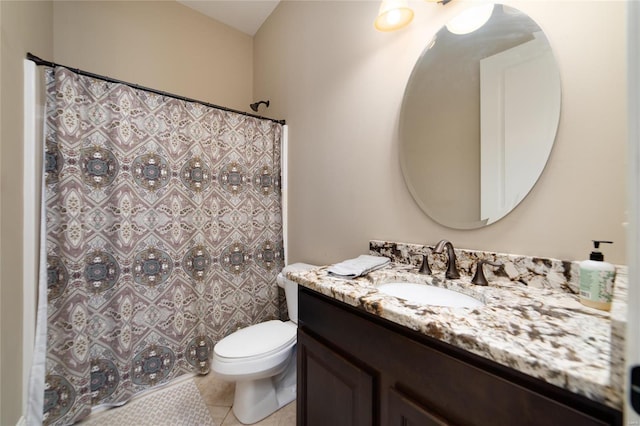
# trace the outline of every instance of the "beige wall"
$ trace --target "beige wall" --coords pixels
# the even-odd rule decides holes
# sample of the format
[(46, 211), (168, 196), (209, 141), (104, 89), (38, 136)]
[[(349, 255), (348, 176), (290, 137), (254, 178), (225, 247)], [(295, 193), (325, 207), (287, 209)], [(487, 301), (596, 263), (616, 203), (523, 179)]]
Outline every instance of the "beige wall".
[(282, 2), (254, 39), (254, 92), (257, 98), (271, 98), (270, 115), (285, 118), (290, 126), (289, 239), (290, 260), (325, 264), (366, 252), (370, 238), (432, 244), (445, 237), (458, 247), (553, 257), (563, 259), (584, 259), (590, 250), (590, 239), (612, 239), (616, 244), (604, 250), (608, 261), (626, 263), (625, 254), (626, 117), (625, 2), (560, 1), (505, 1), (529, 14), (546, 32), (559, 64), (562, 83), (562, 112), (556, 143), (543, 175), (527, 198), (506, 218), (481, 230), (463, 231), (444, 228), (425, 216), (414, 202), (404, 184), (399, 165), (397, 125), (404, 87), (414, 64), (429, 39), (455, 13), (468, 5), (457, 1), (444, 6), (428, 2), (414, 2), (417, 14), (411, 26), (395, 33), (377, 33), (372, 26), (380, 2)]
[(0, 425), (14, 425), (21, 415), (22, 377), (22, 275), (20, 267), (22, 262), (22, 194), (23, 74), (23, 61), (28, 51), (51, 57), (53, 53), (52, 34), (52, 2), (4, 1), (0, 2), (1, 52), (0, 90), (2, 94), (0, 112), (0, 232), (1, 239), (0, 252), (0, 322), (2, 326), (0, 333)]
[(244, 111), (250, 111), (248, 104), (252, 103), (253, 39), (249, 36), (173, 1), (54, 1), (54, 60), (62, 64), (148, 87), (215, 104)]

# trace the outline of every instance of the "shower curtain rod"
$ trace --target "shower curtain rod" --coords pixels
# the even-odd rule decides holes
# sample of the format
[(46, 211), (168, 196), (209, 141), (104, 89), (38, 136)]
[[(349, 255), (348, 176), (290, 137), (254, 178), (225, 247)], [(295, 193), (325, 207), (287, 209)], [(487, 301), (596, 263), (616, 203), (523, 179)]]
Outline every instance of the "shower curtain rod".
[(85, 71), (75, 68), (49, 61), (44, 60), (36, 56), (29, 52), (27, 55), (27, 59), (33, 61), (36, 65), (41, 66), (57, 67), (58, 66), (69, 69), (78, 74), (89, 77), (113, 83), (123, 84), (133, 88), (142, 90), (162, 96), (170, 97), (176, 99), (189, 102), (197, 103), (205, 106), (214, 108), (229, 112), (236, 113), (255, 118), (268, 120), (280, 124), (285, 125), (287, 121), (270, 118), (241, 111), (190, 98), (185, 97), (166, 92), (153, 89), (127, 82), (104, 76)]

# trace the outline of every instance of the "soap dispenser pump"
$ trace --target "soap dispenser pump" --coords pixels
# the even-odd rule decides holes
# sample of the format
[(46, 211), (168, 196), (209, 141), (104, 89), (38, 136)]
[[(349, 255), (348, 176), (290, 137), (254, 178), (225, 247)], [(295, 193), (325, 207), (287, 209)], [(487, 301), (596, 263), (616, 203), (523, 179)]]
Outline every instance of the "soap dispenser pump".
[(601, 243), (613, 244), (611, 241), (593, 240), (594, 246), (594, 250), (590, 253), (589, 260), (580, 261), (580, 273), (579, 277), (580, 285), (580, 302), (585, 305), (590, 307), (607, 311), (611, 309), (611, 303), (613, 295), (613, 286), (615, 275), (615, 267), (611, 264), (604, 261), (604, 256), (599, 249)]

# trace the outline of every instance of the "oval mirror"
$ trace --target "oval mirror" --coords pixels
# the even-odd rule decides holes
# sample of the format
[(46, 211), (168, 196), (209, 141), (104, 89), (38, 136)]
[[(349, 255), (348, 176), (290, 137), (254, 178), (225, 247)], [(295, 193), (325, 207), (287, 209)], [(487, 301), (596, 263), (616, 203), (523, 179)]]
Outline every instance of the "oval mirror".
[(402, 171), (410, 192), (423, 211), (440, 224), (457, 229), (474, 229), (496, 222), (515, 208), (532, 189), (543, 170), (551, 151), (559, 122), (561, 90), (559, 71), (549, 44), (541, 28), (527, 15), (512, 7), (496, 4), (487, 23), (469, 34), (453, 34), (446, 26), (439, 30), (417, 61), (406, 87), (400, 117), (400, 156)]

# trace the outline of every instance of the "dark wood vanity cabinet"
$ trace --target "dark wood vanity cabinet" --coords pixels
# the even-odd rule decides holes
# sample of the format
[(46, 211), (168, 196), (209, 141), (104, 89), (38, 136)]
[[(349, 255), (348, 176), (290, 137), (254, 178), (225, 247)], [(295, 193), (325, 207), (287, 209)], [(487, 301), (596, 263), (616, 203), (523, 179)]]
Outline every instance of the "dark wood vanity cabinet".
[(336, 301), (306, 288), (299, 289), (298, 374), (297, 424), (301, 426), (378, 425), (401, 426), (456, 425), (537, 425), (622, 425), (622, 414), (618, 411), (452, 346)]
[(304, 405), (304, 410), (298, 412), (299, 423), (311, 426), (338, 425), (347, 425), (368, 426), (373, 424), (373, 396), (375, 376), (363, 369), (338, 353), (301, 331), (298, 336), (298, 357), (305, 373), (299, 376), (299, 386), (306, 391), (298, 396), (298, 411)]

